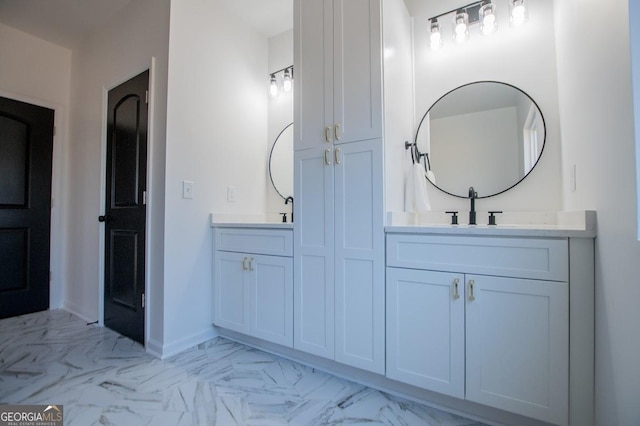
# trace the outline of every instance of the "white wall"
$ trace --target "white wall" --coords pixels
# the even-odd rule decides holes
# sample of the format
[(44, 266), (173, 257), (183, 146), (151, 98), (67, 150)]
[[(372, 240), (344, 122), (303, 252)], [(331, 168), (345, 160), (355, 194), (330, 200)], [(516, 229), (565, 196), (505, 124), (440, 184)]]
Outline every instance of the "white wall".
[[(288, 125), (293, 121), (293, 91), (289, 92), (283, 92), (282, 90), (276, 98), (269, 96), (268, 107), (268, 114), (267, 157), (272, 148), (274, 142), (279, 133)], [(293, 29), (287, 31), (270, 38), (268, 41), (268, 70), (271, 72), (293, 65)], [(267, 213), (271, 213), (276, 214), (282, 212), (288, 212), (287, 217), (290, 218), (291, 208), (291, 204), (285, 206), (284, 201), (274, 189), (268, 176), (266, 189), (267, 203)], [(283, 137), (290, 135), (291, 143), (293, 140), (293, 129), (289, 128)], [(291, 182), (293, 182), (293, 153), (291, 156)], [(265, 75), (265, 87), (267, 87), (267, 75)], [(278, 77), (282, 78), (282, 73), (278, 73)], [(293, 189), (293, 183), (290, 188)]]
[(71, 64), (72, 52), (68, 49), (61, 47), (0, 23), (0, 96), (6, 97), (46, 107), (55, 110), (55, 118), (56, 134), (54, 138), (52, 196), (53, 200), (51, 223), (51, 264), (52, 278), (50, 290), (50, 308), (60, 308), (63, 304), (66, 269), (64, 251), (66, 238), (63, 230), (66, 211), (65, 204), (66, 160), (68, 140), (68, 124)]
[(20, 95), (39, 99), (51, 103), (59, 103), (68, 107), (69, 99), (71, 59), (71, 50), (54, 44), (0, 23), (0, 51), (2, 59), (2, 65), (0, 69), (0, 87), (4, 91), (10, 92)]
[(149, 68), (155, 57), (155, 66), (151, 71), (150, 96), (150, 117), (148, 185), (148, 257), (150, 264), (147, 273), (148, 313), (147, 340), (160, 339), (162, 332), (162, 267), (164, 151), (169, 14), (169, 0), (136, 0), (121, 11), (102, 28), (87, 38), (73, 53), (71, 76), (71, 103), (69, 145), (69, 178), (67, 188), (67, 225), (65, 232), (68, 237), (67, 264), (68, 271), (65, 295), (65, 308), (88, 320), (99, 320), (102, 296), (100, 288), (103, 259), (103, 229), (96, 219), (104, 210), (104, 196), (106, 91)]
[[(553, 14), (553, 0), (529, 1), (530, 21), (523, 27), (513, 28), (508, 25), (508, 2), (504, 0), (495, 0), (499, 28), (496, 33), (486, 38), (477, 33), (477, 24), (470, 31), (472, 37), (464, 45), (455, 45), (447, 32), (443, 35), (444, 47), (438, 51), (431, 51), (428, 45), (429, 18), (446, 10), (425, 6), (424, 15), (414, 16), (415, 93), (416, 103), (414, 128), (431, 105), (447, 92), (463, 84), (484, 80), (501, 81), (518, 87), (536, 101), (544, 116), (547, 128), (546, 146), (538, 165), (526, 179), (518, 185), (517, 189), (494, 197), (478, 201), (475, 207), (481, 211), (493, 210), (516, 211), (551, 211), (560, 210), (562, 206), (561, 179), (561, 152), (560, 125), (558, 109), (556, 63)], [(468, 200), (452, 197), (428, 185), (432, 208), (437, 211), (454, 210), (465, 212), (470, 208)], [(450, 31), (450, 15), (440, 21), (444, 31)]]
[[(631, 43), (632, 73), (633, 82), (635, 131), (636, 149), (636, 165), (640, 165), (640, 2), (636, 1), (629, 1), (629, 8), (630, 37)], [(637, 212), (638, 220), (640, 223), (640, 197), (637, 197)], [(636, 167), (637, 186), (640, 186), (640, 167)], [(638, 229), (638, 239), (640, 239), (640, 229)]]
[[(640, 350), (640, 310), (637, 303), (640, 298), (640, 286), (637, 279), (640, 248), (637, 238), (636, 177), (633, 106), (629, 37), (629, 0), (610, 0), (604, 8), (601, 3), (578, 0), (555, 0), (560, 117), (562, 125), (562, 150), (564, 177), (564, 205), (566, 209), (596, 209), (598, 217), (598, 235), (596, 241), (596, 384), (596, 416), (598, 425), (640, 425), (640, 408), (638, 393), (640, 386), (640, 369), (638, 365)], [(576, 192), (571, 191), (569, 174), (574, 164), (577, 171)], [(630, 0), (636, 3), (633, 22), (637, 26), (640, 22), (636, 0)]]
[[(225, 9), (219, 0), (179, 0), (171, 3), (171, 23), (167, 121), (164, 277), (164, 332), (161, 351), (163, 356), (178, 352), (213, 336), (212, 317), (212, 234), (208, 214), (264, 214), (266, 205), (267, 125), (267, 40)], [(182, 184), (185, 180), (195, 182), (194, 199), (182, 199)], [(228, 187), (235, 187), (235, 202), (227, 202)]]
[(404, 142), (413, 140), (413, 117), (414, 113), (413, 82), (411, 18), (402, 0), (384, 0), (383, 5), (383, 80), (385, 168), (384, 172), (385, 180), (385, 210), (390, 211), (402, 211), (404, 206), (404, 191), (405, 169), (411, 162), (409, 152), (404, 149)]

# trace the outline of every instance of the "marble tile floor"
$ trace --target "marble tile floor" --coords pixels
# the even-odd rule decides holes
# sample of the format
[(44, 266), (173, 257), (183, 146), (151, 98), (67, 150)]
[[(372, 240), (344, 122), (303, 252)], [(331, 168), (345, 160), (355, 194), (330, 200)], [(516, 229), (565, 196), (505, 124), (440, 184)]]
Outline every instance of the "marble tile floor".
[(347, 424), (481, 426), (480, 423), (387, 394), (222, 338), (217, 338), (162, 361), (147, 354), (142, 346), (106, 328), (88, 324), (64, 310), (54, 310), (0, 320), (0, 404), (64, 404), (65, 425), (262, 425), (326, 425)]

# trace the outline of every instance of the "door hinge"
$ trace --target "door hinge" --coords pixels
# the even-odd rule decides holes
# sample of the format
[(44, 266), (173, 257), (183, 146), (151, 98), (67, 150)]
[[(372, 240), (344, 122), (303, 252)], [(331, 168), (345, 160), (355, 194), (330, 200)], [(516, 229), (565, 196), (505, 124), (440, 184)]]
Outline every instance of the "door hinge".
[(145, 306), (145, 293), (142, 293), (141, 298), (141, 306), (144, 310)]
[(146, 190), (142, 193), (143, 197), (142, 204), (145, 205), (147, 204), (147, 194)]
[(148, 104), (149, 100), (149, 92), (147, 89), (145, 92), (145, 103)]
[(53, 135), (55, 138), (57, 131), (57, 126), (54, 126), (53, 129)]

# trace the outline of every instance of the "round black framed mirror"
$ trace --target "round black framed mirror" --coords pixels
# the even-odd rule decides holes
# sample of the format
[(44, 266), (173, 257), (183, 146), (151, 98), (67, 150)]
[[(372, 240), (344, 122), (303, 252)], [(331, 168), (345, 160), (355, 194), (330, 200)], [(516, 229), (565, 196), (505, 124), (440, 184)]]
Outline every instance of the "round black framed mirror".
[(293, 144), (293, 123), (290, 123), (282, 129), (276, 138), (271, 149), (269, 157), (269, 174), (271, 182), (276, 192), (285, 200), (289, 197), (293, 197), (293, 165), (294, 167), (293, 156), (294, 151)]
[(437, 188), (450, 195), (468, 199), (469, 188), (473, 187), (478, 194), (478, 198), (487, 198), (504, 192), (514, 187), (529, 175), (540, 159), (546, 139), (546, 128), (543, 115), (535, 101), (527, 94), (518, 88), (509, 84), (495, 81), (480, 81), (463, 85), (447, 93), (437, 100), (423, 116), (416, 132), (415, 142), (418, 150), (426, 156), (430, 169), (427, 179)]

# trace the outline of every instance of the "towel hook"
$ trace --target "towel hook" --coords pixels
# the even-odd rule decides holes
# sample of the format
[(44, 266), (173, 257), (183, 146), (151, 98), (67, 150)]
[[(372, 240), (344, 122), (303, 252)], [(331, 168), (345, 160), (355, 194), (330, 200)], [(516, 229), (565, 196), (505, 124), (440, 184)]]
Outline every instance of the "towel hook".
[(430, 159), (428, 153), (421, 153), (418, 148), (416, 142), (411, 143), (405, 140), (405, 149), (411, 149), (412, 162), (415, 164), (416, 162), (420, 163), (422, 158), (426, 158), (424, 165), (426, 171), (431, 170)]
[(411, 153), (412, 163), (415, 164), (415, 163), (420, 161), (420, 152), (418, 151), (416, 142), (411, 143), (407, 141), (405, 141), (405, 149), (411, 149)]

